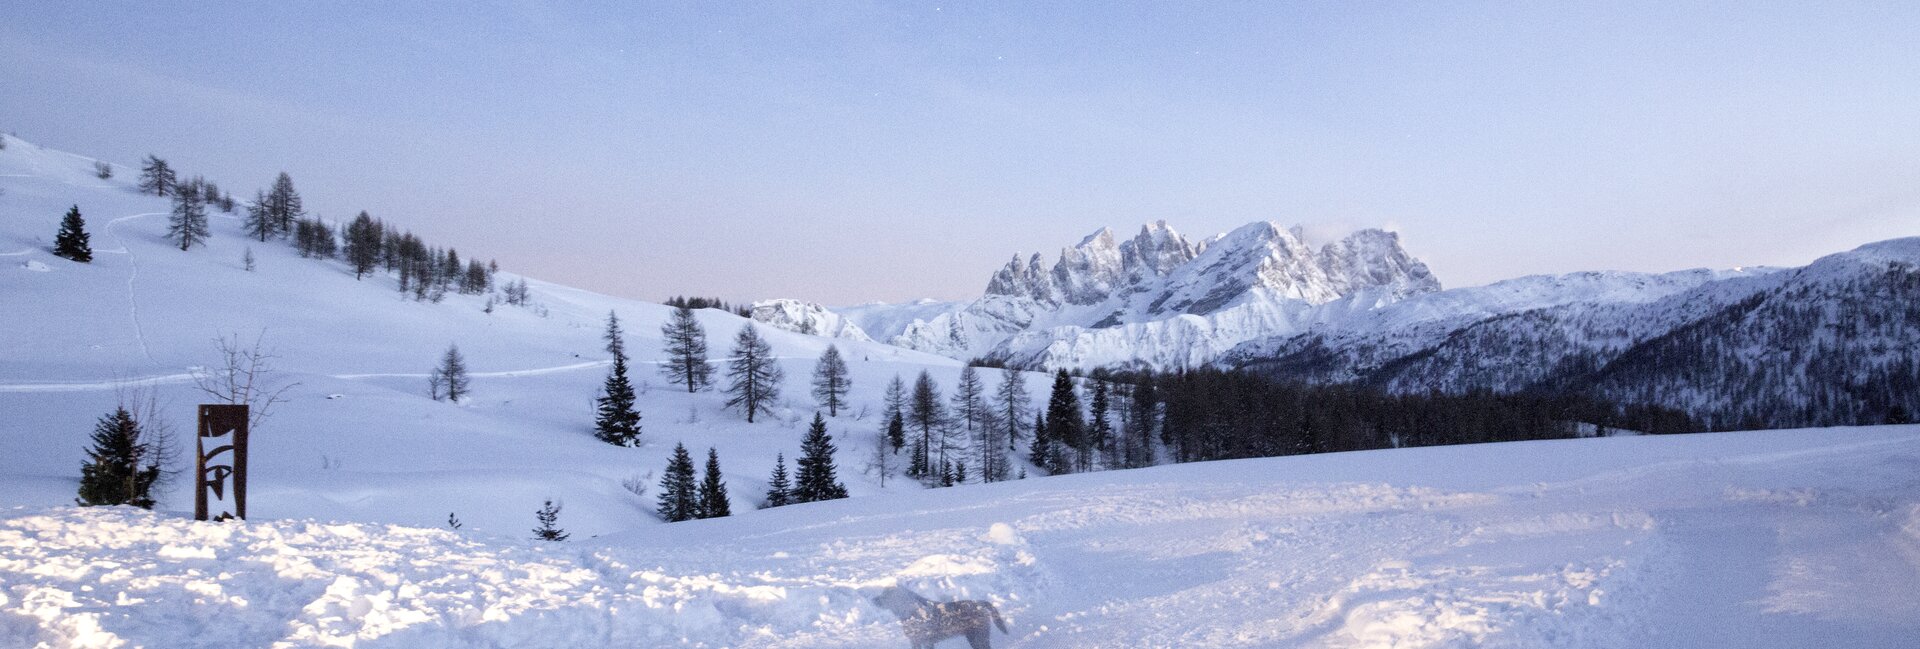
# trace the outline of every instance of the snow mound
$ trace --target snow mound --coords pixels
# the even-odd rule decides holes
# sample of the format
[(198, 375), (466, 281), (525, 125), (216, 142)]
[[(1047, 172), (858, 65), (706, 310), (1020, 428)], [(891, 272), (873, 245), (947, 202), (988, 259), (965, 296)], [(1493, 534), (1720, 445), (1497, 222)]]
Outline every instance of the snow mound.
[(34, 272), (49, 272), (53, 269), (46, 264), (37, 260), (28, 260), (20, 265), (21, 269)]

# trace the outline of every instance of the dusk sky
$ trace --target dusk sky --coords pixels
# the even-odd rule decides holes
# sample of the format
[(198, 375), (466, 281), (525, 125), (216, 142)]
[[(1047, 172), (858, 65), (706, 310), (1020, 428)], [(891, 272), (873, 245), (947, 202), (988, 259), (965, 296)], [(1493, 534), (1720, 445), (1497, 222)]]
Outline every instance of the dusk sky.
[(244, 198), (287, 170), (315, 214), (342, 220), (363, 209), (426, 237), (539, 278), (644, 300), (693, 293), (735, 299), (798, 297), (832, 304), (978, 296), (990, 273), (1016, 251), (1054, 251), (1105, 225), (1127, 234), (1159, 218), (1196, 239), (1260, 219), (1325, 227), (1388, 226), (1452, 288), (1534, 273), (1803, 264), (1820, 255), (1920, 231), (1920, 3), (1773, 2), (1425, 3), (642, 3), (12, 2), (0, 8), (0, 129), (49, 147), (131, 164), (151, 152)]

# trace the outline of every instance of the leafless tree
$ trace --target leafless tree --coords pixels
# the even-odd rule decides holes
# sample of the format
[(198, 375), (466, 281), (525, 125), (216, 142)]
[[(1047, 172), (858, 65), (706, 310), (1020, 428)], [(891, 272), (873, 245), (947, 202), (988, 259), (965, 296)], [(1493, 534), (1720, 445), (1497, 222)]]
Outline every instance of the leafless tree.
[(299, 383), (282, 384), (274, 374), (273, 362), (277, 357), (262, 346), (264, 331), (250, 344), (243, 344), (238, 333), (227, 336), (215, 337), (214, 342), (219, 354), (215, 364), (194, 369), (195, 385), (210, 398), (229, 404), (249, 406), (249, 430), (257, 433), (265, 419), (276, 405), (285, 402), (284, 394)]

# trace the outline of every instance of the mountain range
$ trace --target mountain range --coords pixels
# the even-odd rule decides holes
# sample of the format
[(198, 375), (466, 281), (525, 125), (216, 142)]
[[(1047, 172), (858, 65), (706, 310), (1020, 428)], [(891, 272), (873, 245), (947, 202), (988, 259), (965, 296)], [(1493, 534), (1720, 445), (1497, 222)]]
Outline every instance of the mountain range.
[(1260, 221), (1196, 242), (1157, 221), (1125, 240), (1104, 228), (1061, 250), (1050, 265), (1042, 255), (1016, 256), (990, 277), (976, 301), (865, 305), (834, 310), (790, 299), (759, 304), (785, 317), (755, 317), (787, 329), (874, 340), (959, 359), (1038, 369), (1182, 369), (1213, 366), (1258, 371), (1282, 380), (1366, 385), (1397, 393), (1576, 392), (1626, 403), (1677, 407), (1715, 428), (1904, 422), (1920, 409), (1920, 370), (1913, 351), (1920, 342), (1920, 238), (1893, 239), (1825, 257), (1803, 268), (1696, 269), (1665, 273), (1598, 271), (1523, 277), (1482, 286), (1444, 290), (1435, 275), (1401, 246), (1398, 233), (1363, 229), (1333, 240), (1313, 241), (1304, 228)]

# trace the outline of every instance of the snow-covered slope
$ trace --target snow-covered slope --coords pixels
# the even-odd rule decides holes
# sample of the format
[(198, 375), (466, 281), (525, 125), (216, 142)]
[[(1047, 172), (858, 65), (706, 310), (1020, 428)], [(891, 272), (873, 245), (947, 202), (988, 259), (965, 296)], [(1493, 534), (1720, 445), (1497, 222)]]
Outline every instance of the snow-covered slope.
[[(851, 409), (830, 420), (845, 481), (856, 498), (920, 486), (862, 471), (881, 424), (876, 413), (887, 380), (928, 370), (942, 388), (952, 386), (961, 366), (952, 359), (850, 338), (830, 339), (761, 327), (787, 376), (776, 416), (748, 425), (715, 390), (690, 395), (657, 373), (666, 306), (609, 297), (532, 280), (532, 306), (486, 309), (486, 296), (450, 294), (439, 304), (408, 299), (385, 274), (358, 281), (340, 262), (302, 259), (283, 241), (248, 241), (234, 216), (215, 212), (208, 244), (184, 252), (164, 240), (169, 203), (132, 190), (137, 170), (119, 165), (108, 182), (94, 178), (91, 160), (9, 138), (0, 155), (0, 450), (0, 505), (71, 504), (92, 425), (130, 388), (152, 388), (182, 445), (202, 396), (194, 389), (191, 371), (216, 360), (215, 337), (261, 338), (281, 383), (297, 384), (253, 438), (251, 513), (260, 518), (310, 517), (433, 527), (455, 511), (471, 530), (518, 536), (547, 497), (564, 502), (567, 527), (582, 537), (653, 524), (654, 488), (674, 443), (684, 442), (697, 453), (717, 447), (737, 513), (751, 515), (779, 452), (791, 463), (816, 406), (806, 388), (814, 360), (828, 344), (838, 344), (852, 372)], [(609, 363), (601, 336), (608, 312), (618, 313), (626, 330), (644, 428), (642, 448), (615, 448), (592, 438), (593, 404)], [(428, 399), (427, 376), (449, 344), (458, 344), (474, 377), (471, 398), (457, 405)], [(85, 216), (95, 254), (92, 264), (73, 263), (48, 252), (61, 214), (76, 203)], [(719, 310), (701, 310), (713, 361), (724, 362), (736, 332), (750, 321)], [(190, 507), (189, 486), (183, 478), (162, 493), (162, 507)], [(216, 179), (237, 195), (250, 182), (269, 183), (276, 171), (263, 169), (258, 178)], [(242, 256), (250, 247), (258, 270), (243, 270)], [(1046, 385), (1042, 377), (1031, 377), (1036, 396)], [(634, 494), (624, 481), (649, 489)]]
[(1537, 390), (1583, 393), (1621, 403), (1677, 408), (1713, 428), (1781, 427), (1909, 421), (1920, 405), (1920, 311), (1920, 237), (1880, 242), (1828, 256), (1800, 269), (1751, 268), (1728, 271), (1695, 270), (1664, 274), (1596, 273), (1534, 277), (1425, 295), (1302, 332), (1247, 343), (1222, 356), (1222, 362), (1300, 381), (1365, 383), (1404, 393)]
[[(1297, 330), (1323, 313), (1373, 308), (1440, 289), (1427, 267), (1400, 248), (1396, 234), (1366, 229), (1318, 246), (1308, 245), (1301, 230), (1261, 221), (1195, 244), (1160, 221), (1124, 241), (1105, 228), (1061, 252), (1050, 268), (1038, 253), (1024, 260), (1017, 255), (989, 280), (984, 296), (960, 309), (940, 309), (914, 319), (887, 340), (897, 345), (959, 358), (987, 357), (1032, 367), (1085, 367), (1140, 364), (1158, 367), (1187, 367), (1204, 364), (1240, 342)], [(909, 319), (872, 305), (861, 308), (865, 318), (898, 322)]]
[(0, 647), (620, 647), (873, 648), (906, 646), (896, 621), (867, 599), (885, 586), (903, 585), (929, 597), (990, 600), (1007, 619), (1009, 634), (994, 633), (994, 647), (1687, 648), (1910, 647), (1920, 629), (1920, 500), (1912, 468), (1920, 465), (1920, 426), (1531, 442), (1379, 451), (1208, 463), (1011, 482), (805, 505), (555, 544), (436, 529), (285, 519), (219, 525), (124, 509), (22, 508), (0, 511)]
[(765, 323), (772, 327), (803, 334), (863, 341), (873, 340), (853, 321), (814, 303), (789, 299), (776, 299), (756, 302), (751, 306), (751, 318), (755, 321)]

